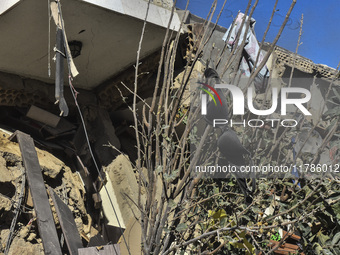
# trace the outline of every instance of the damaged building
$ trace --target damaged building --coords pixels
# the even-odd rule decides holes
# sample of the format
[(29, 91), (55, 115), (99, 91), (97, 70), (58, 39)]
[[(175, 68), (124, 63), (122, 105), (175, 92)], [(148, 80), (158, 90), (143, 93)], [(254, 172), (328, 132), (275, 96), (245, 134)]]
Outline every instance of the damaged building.
[[(79, 236), (74, 243), (80, 247), (105, 245), (110, 242), (116, 244), (126, 228), (134, 225), (134, 215), (136, 211), (127, 200), (125, 193), (135, 199), (137, 192), (137, 183), (132, 163), (135, 159), (134, 139), (128, 123), (124, 118), (111, 120), (111, 114), (131, 103), (130, 91), (134, 83), (134, 66), (136, 59), (136, 53), (147, 6), (147, 1), (66, 1), (58, 5), (51, 0), (51, 12), (47, 4), (40, 1), (29, 1), (8, 1), (0, 6), (1, 32), (1, 92), (1, 188), (1, 237), (2, 251), (8, 254), (44, 254), (52, 237), (43, 236), (44, 231), (38, 223), (46, 215), (35, 215), (33, 211), (41, 201), (32, 199), (33, 194), (29, 193), (29, 185), (35, 185), (31, 179), (23, 185), (21, 155), (18, 144), (8, 139), (17, 129), (33, 138), (46, 187), (41, 192), (48, 193), (57, 230), (58, 240), (62, 233), (56, 207), (52, 201), (52, 190), (71, 209), (77, 232), (67, 234)], [(148, 24), (141, 53), (140, 76), (138, 80), (141, 96), (146, 97), (152, 95), (152, 84), (159, 61), (161, 48), (171, 12), (172, 1), (154, 1), (149, 7)], [(76, 103), (68, 86), (67, 62), (63, 45), (57, 46), (58, 37), (57, 32), (62, 26), (66, 32), (68, 44), (78, 75), (71, 83), (76, 94)], [(67, 236), (65, 232), (61, 248), (49, 254), (76, 254), (68, 244)], [(180, 22), (178, 16), (175, 12), (171, 28), (177, 32)], [(63, 93), (56, 94), (55, 82), (62, 82), (65, 86)], [(11, 229), (11, 222), (17, 209), (22, 212)], [(77, 104), (81, 110), (88, 137), (84, 134), (84, 127), (78, 113)], [(136, 242), (129, 240), (131, 252), (136, 247), (140, 249), (140, 242)], [(64, 21), (58, 13), (61, 6)], [(58, 67), (58, 57), (64, 66)], [(22, 185), (26, 186), (24, 192), (20, 193)], [(67, 105), (61, 105), (63, 96)], [(90, 153), (88, 143), (93, 147)], [(126, 103), (121, 99), (126, 96)]]
[[(206, 25), (204, 19), (195, 16), (186, 11), (177, 10), (172, 14), (172, 1), (153, 1), (148, 8), (148, 1), (140, 0), (127, 1), (119, 0), (110, 1), (86, 0), (51, 1), (50, 6), (37, 0), (8, 0), (0, 6), (0, 232), (1, 253), (9, 254), (91, 254), (95, 251), (102, 254), (141, 254), (141, 231), (138, 220), (139, 210), (133, 202), (138, 198), (138, 179), (134, 165), (137, 159), (135, 131), (130, 127), (134, 120), (128, 107), (133, 101), (132, 92), (135, 81), (136, 55), (147, 8), (148, 10), (147, 25), (140, 54), (138, 82), (138, 95), (145, 100), (152, 97), (164, 39), (168, 26), (174, 39), (177, 33), (181, 33), (175, 66), (176, 70), (175, 82), (181, 80), (186, 65), (194, 65), (192, 81), (202, 76), (207, 66), (217, 67), (218, 73), (223, 73), (222, 79), (229, 82), (239, 71), (239, 63), (231, 63), (226, 67), (230, 53), (223, 55), (223, 51), (229, 51), (223, 38), (228, 29), (214, 24)], [(335, 69), (319, 64), (275, 45), (274, 51), (266, 66), (286, 85), (293, 67), (295, 77), (315, 77), (315, 88), (321, 96), (327, 94), (327, 85), (334, 80), (337, 74)], [(203, 46), (202, 36), (204, 29), (213, 31), (208, 41)], [(316, 129), (322, 137), (326, 137), (325, 128), (321, 125)], [(316, 112), (319, 98), (308, 107)], [(261, 48), (264, 52), (272, 45), (266, 42)], [(200, 48), (204, 49), (197, 60), (195, 55)], [(310, 89), (311, 84), (305, 84), (306, 88)], [(338, 77), (334, 84), (339, 85)]]

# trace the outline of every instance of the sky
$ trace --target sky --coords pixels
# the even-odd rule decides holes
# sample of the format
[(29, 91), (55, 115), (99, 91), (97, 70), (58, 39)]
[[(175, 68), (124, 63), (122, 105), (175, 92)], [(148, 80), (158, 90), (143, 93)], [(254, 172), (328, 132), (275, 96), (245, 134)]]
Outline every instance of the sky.
[[(278, 45), (291, 51), (295, 52), (299, 34), (301, 15), (304, 15), (302, 30), (301, 44), (298, 50), (298, 54), (310, 59), (317, 64), (324, 64), (334, 68), (338, 66), (340, 59), (340, 0), (297, 0), (286, 27), (283, 32), (277, 44)], [(261, 41), (271, 15), (276, 0), (260, 0), (254, 12), (253, 17), (256, 21), (255, 27), (255, 31), (258, 41)], [(229, 27), (239, 10), (243, 13), (246, 9), (249, 0), (227, 0), (218, 24), (224, 27)], [(279, 0), (271, 27), (266, 38), (267, 43), (273, 41), (282, 23), (292, 1), (290, 0)], [(213, 0), (190, 0), (188, 10), (195, 15), (206, 18), (209, 12)], [(177, 0), (176, 6), (184, 10), (187, 0)], [(222, 7), (224, 0), (218, 0), (217, 8), (214, 18), (216, 20), (217, 15)]]

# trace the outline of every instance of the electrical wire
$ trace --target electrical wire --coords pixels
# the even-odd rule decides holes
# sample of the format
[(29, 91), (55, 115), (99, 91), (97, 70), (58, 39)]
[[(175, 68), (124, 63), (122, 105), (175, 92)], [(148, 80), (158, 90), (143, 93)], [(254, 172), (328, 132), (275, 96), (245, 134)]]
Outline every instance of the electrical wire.
[[(70, 58), (69, 53), (66, 49), (66, 57), (68, 66), (69, 78), (69, 84), (72, 95), (75, 101), (75, 104), (79, 113), (79, 114), (83, 128), (90, 154), (93, 161), (96, 169), (101, 180), (104, 180), (94, 156), (90, 143), (87, 130), (83, 116), (83, 115), (80, 108), (78, 104), (77, 97), (78, 92), (75, 89), (72, 84), (72, 77), (70, 63)], [(128, 252), (131, 255), (131, 253), (125, 237), (116, 211), (115, 209), (109, 193), (107, 189), (105, 183), (103, 186), (108, 197), (116, 218), (119, 226), (120, 230), (122, 236)], [(65, 50), (67, 47), (67, 42), (65, 36), (65, 32), (63, 18), (61, 9), (60, 0), (57, 0), (58, 9), (61, 21), (61, 25), (63, 32)]]
[(51, 77), (51, 55), (50, 51), (51, 45), (51, 15), (50, 4), (50, 0), (47, 0), (48, 6), (48, 76)]
[(15, 215), (11, 222), (10, 231), (7, 240), (5, 251), (5, 255), (7, 255), (9, 251), (10, 245), (12, 241), (13, 234), (16, 224), (18, 217), (21, 211), (20, 208), (21, 203), (24, 196), (25, 185), (26, 181), (26, 177), (25, 172), (23, 167), (22, 170), (21, 168), (22, 172), (21, 188), (20, 193), (18, 199), (18, 204), (15, 210)]
[(0, 194), (0, 198), (1, 196), (7, 198), (12, 204), (13, 206), (14, 204), (20, 207), (20, 212), (22, 213), (26, 213), (28, 214), (33, 212), (35, 210), (33, 209), (20, 204), (12, 198), (6, 195), (2, 194)]

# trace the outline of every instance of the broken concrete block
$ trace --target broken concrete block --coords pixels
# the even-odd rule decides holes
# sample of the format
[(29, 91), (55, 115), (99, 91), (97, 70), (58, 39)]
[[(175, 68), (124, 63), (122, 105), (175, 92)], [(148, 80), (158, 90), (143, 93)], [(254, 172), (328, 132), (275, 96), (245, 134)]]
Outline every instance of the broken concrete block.
[(32, 105), (26, 115), (27, 117), (35, 120), (46, 124), (52, 127), (57, 127), (58, 124), (60, 120), (60, 117), (53, 114), (40, 108), (33, 105)]
[(139, 211), (132, 201), (130, 199), (137, 203), (138, 195), (139, 191), (137, 182), (134, 171), (132, 167), (131, 163), (126, 155), (121, 154), (108, 166), (104, 170), (106, 171), (108, 179), (108, 183), (111, 183), (116, 195), (116, 197), (125, 225), (134, 217), (134, 213), (139, 215)]
[[(112, 182), (107, 182), (106, 186), (105, 184), (106, 189), (104, 188), (100, 191), (100, 195), (102, 199), (102, 206), (105, 219), (106, 225), (110, 226), (119, 227), (119, 225), (123, 228), (125, 228), (125, 226), (122, 213), (118, 202), (118, 197), (112, 185)], [(108, 177), (108, 175), (106, 172), (106, 177)]]
[(126, 229), (124, 233), (124, 236), (127, 241), (129, 245), (129, 252), (121, 237), (121, 254), (124, 255), (128, 255), (129, 253), (134, 254), (141, 254), (142, 246), (141, 244), (142, 242), (141, 238), (142, 234), (141, 226), (137, 219), (131, 219), (131, 220), (128, 224)]

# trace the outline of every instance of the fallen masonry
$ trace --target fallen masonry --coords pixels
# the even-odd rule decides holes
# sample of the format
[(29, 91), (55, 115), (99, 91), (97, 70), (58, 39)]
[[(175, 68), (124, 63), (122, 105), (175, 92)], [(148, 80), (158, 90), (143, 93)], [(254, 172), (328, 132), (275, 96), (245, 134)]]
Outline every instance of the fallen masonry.
[[(8, 254), (45, 254), (44, 252), (51, 254), (64, 254), (67, 245), (70, 254), (78, 254), (77, 249), (85, 247), (90, 238), (97, 235), (98, 231), (91, 226), (91, 218), (88, 214), (84, 202), (85, 190), (78, 173), (72, 173), (71, 169), (58, 159), (47, 152), (34, 147), (33, 140), (30, 136), (21, 132), (15, 132), (12, 136), (0, 131), (0, 169), (1, 181), (0, 200), (1, 223), (0, 242), (4, 249), (8, 243), (8, 237), (13, 238), (9, 244)], [(18, 189), (22, 182), (23, 178), (27, 178), (29, 184), (25, 189), (23, 203), (18, 205), (19, 198)], [(15, 208), (19, 208), (21, 213), (14, 224), (14, 228), (10, 226)], [(19, 145), (11, 140), (18, 140)]]

